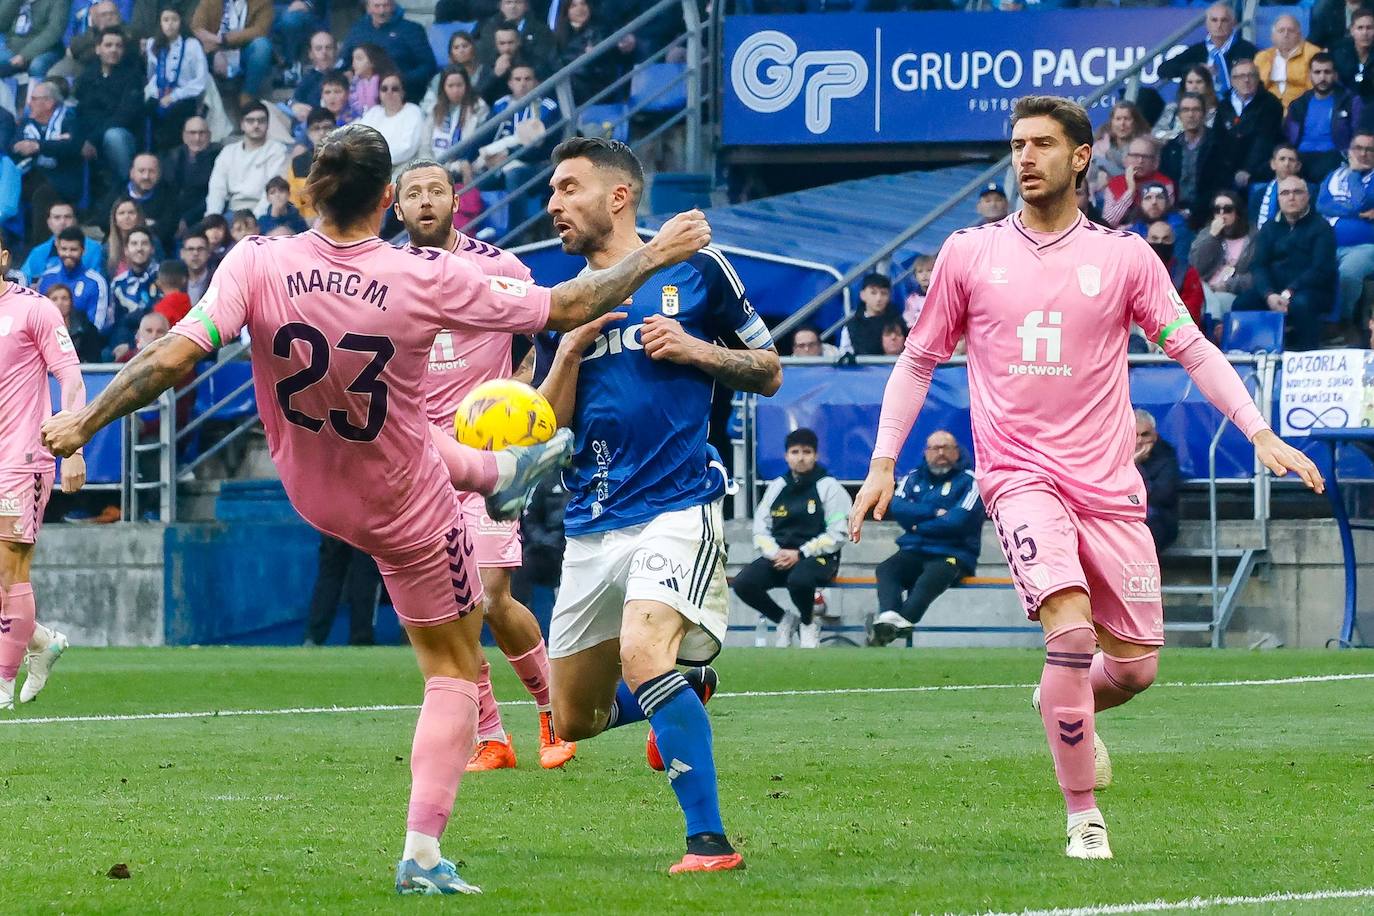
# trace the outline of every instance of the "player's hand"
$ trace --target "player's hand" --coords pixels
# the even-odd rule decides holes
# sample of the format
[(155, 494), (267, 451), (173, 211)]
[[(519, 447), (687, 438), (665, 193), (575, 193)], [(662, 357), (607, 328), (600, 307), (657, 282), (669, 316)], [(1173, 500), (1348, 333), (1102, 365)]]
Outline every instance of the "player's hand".
[(702, 342), (686, 332), (677, 320), (661, 315), (651, 315), (645, 321), (639, 337), (645, 353), (654, 360), (664, 360), (684, 365), (691, 365)]
[(854, 501), (850, 517), (850, 535), (853, 542), (859, 543), (864, 521), (871, 509), (875, 520), (883, 520), (892, 498), (895, 488), (894, 469), (895, 463), (892, 459), (876, 458), (871, 461), (869, 472)]
[(628, 313), (620, 312), (610, 312), (599, 317), (564, 334), (560, 340), (559, 347), (572, 354), (580, 354), (590, 347), (596, 340), (607, 324), (626, 318)]
[(61, 488), (63, 493), (73, 494), (79, 491), (84, 485), (86, 481), (86, 469), (83, 456), (75, 453), (63, 460), (61, 467)]
[(84, 431), (81, 414), (63, 410), (51, 417), (42, 424), (40, 432), (42, 444), (57, 457), (68, 458), (89, 441), (90, 436)]
[(798, 563), (801, 557), (799, 550), (782, 548), (778, 551), (773, 560), (773, 565), (775, 569), (782, 570), (790, 569)]
[(706, 246), (711, 241), (711, 230), (704, 213), (698, 208), (676, 215), (664, 223), (648, 244), (661, 261), (661, 266), (669, 266), (686, 260)]
[(1277, 476), (1282, 477), (1287, 475), (1290, 471), (1296, 473), (1307, 486), (1318, 494), (1323, 493), (1325, 489), (1323, 478), (1316, 466), (1308, 456), (1283, 441), (1271, 430), (1263, 430), (1254, 437), (1253, 444), (1257, 456), (1264, 465)]

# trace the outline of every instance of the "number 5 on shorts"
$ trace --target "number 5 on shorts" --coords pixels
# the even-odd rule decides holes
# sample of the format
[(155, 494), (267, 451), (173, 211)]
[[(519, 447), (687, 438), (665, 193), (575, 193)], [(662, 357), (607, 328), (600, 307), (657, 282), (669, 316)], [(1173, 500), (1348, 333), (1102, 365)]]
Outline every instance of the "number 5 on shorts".
[(1018, 557), (1023, 562), (1031, 562), (1038, 554), (1038, 550), (1033, 538), (1027, 536), (1023, 538), (1022, 533), (1030, 527), (1027, 523), (1016, 528), (1013, 533), (1014, 544), (1018, 549)]

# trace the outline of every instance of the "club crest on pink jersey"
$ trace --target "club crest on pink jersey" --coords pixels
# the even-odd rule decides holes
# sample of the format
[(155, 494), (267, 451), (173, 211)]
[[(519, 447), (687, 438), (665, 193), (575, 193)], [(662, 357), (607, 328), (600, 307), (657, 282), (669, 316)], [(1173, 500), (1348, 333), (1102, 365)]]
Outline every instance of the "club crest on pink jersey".
[(1101, 291), (1101, 273), (1100, 268), (1094, 265), (1080, 265), (1077, 269), (1077, 273), (1080, 290), (1086, 297), (1096, 297)]

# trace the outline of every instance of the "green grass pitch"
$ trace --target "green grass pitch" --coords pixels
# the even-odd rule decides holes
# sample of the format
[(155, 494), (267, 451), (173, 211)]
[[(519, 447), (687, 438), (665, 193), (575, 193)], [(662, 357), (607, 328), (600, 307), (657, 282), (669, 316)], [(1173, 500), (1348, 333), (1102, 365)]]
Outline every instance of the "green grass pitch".
[[(1114, 760), (1116, 785), (1100, 795), (1116, 857), (1113, 862), (1077, 863), (1063, 857), (1063, 811), (1041, 727), (1024, 686), (915, 691), (894, 688), (1032, 684), (1043, 656), (1033, 651), (732, 650), (718, 660), (723, 694), (711, 702), (725, 823), (749, 863), (744, 873), (668, 878), (665, 868), (682, 853), (682, 823), (665, 779), (644, 766), (642, 725), (584, 742), (566, 772), (537, 768), (534, 708), (526, 703), (503, 709), (522, 761), (519, 770), (466, 777), (443, 847), (484, 896), (438, 900), (394, 897), (391, 878), (402, 837), (414, 709), (18, 724), (24, 718), (418, 703), (421, 685), (409, 651), (402, 648), (74, 650), (61, 662), (40, 701), (0, 717), (0, 913), (413, 913), (458, 908), (479, 913), (967, 913), (1374, 887), (1374, 679), (1203, 687), (1180, 684), (1374, 673), (1374, 653), (1165, 651), (1159, 684), (1138, 700), (1098, 719)], [(1226, 914), (1374, 913), (1374, 897), (1217, 907)], [(492, 656), (498, 698), (528, 700), (505, 662)], [(106, 877), (115, 863), (127, 863), (130, 880)], [(835, 691), (797, 694), (731, 696), (768, 691)]]

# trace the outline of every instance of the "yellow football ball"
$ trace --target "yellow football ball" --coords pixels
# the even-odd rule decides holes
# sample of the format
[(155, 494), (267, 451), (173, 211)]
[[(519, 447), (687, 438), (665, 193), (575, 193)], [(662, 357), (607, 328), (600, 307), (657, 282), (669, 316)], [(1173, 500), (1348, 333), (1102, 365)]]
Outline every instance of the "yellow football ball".
[(515, 445), (523, 446), (541, 443), (551, 438), (556, 432), (556, 417), (547, 399), (534, 388), (513, 379), (497, 379), (482, 383), (465, 396), (458, 406), (455, 417), (455, 437), (462, 444), (485, 450), (499, 450)]

